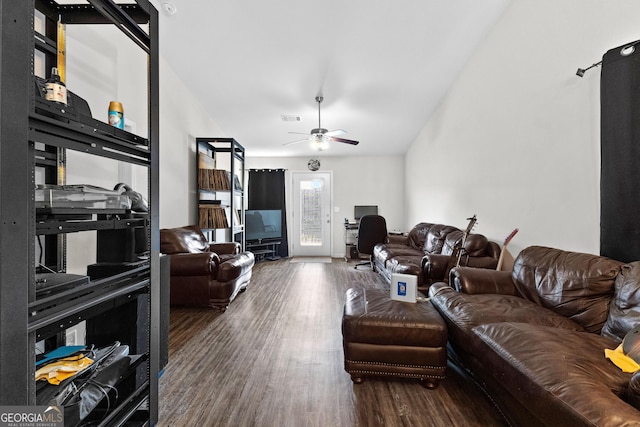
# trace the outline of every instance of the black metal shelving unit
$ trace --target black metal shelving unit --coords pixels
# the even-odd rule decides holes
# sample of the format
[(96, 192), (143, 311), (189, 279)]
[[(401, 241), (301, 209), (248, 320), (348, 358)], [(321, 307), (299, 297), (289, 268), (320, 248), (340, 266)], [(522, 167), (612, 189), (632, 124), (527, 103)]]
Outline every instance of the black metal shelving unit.
[[(234, 241), (240, 243), (242, 252), (245, 250), (245, 191), (246, 187), (245, 178), (245, 148), (233, 138), (220, 138), (198, 137), (196, 141), (197, 146), (196, 153), (197, 157), (196, 182), (198, 193), (197, 201), (198, 205), (198, 224), (205, 234), (209, 234), (209, 241), (224, 241), (229, 242)], [(208, 202), (217, 204), (212, 204), (223, 211), (226, 218), (224, 225), (219, 222), (210, 226), (206, 226), (207, 221), (203, 221), (201, 208)], [(221, 171), (226, 178), (226, 186), (212, 185), (203, 185), (201, 178), (201, 172), (206, 169)], [(217, 237), (218, 229), (224, 233), (224, 238)]]
[[(117, 340), (129, 346), (136, 359), (126, 377), (118, 386), (119, 399), (100, 415), (96, 425), (154, 425), (158, 418), (158, 393), (160, 306), (159, 210), (158, 182), (159, 178), (159, 99), (158, 12), (148, 0), (140, 0), (119, 4), (111, 0), (88, 0), (88, 4), (59, 4), (52, 0), (0, 0), (0, 247), (0, 406), (36, 405), (38, 389), (35, 378), (36, 343), (43, 340), (54, 347), (61, 333), (70, 327), (86, 322), (87, 344), (107, 345)], [(105, 24), (118, 28), (147, 55), (148, 139), (116, 128), (73, 109), (46, 101), (37, 92), (34, 73), (34, 50), (44, 53), (46, 69), (51, 70), (57, 53), (55, 23), (58, 19), (66, 25)], [(75, 209), (70, 216), (44, 217), (37, 212), (35, 200), (36, 168), (44, 170), (44, 181), (56, 184), (58, 168), (65, 163), (67, 149), (141, 166), (148, 170), (148, 213), (140, 214), (99, 209), (80, 211), (81, 219), (74, 218)], [(136, 263), (120, 263), (113, 268), (102, 269), (100, 276), (92, 277), (88, 284), (37, 296), (35, 280), (38, 263), (35, 244), (38, 239), (44, 239), (44, 264), (63, 272), (67, 255), (65, 237), (69, 233), (114, 231), (131, 232), (136, 229), (143, 229), (149, 254)], [(48, 21), (43, 35), (34, 30), (34, 10), (43, 13)]]

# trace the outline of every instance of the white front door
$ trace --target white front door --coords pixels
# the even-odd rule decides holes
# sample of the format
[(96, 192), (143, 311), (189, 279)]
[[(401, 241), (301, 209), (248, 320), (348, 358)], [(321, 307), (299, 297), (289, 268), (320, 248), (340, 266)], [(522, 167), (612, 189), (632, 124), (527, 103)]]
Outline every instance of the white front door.
[(331, 172), (292, 172), (293, 186), (293, 228), (292, 256), (331, 256), (331, 197), (332, 195)]

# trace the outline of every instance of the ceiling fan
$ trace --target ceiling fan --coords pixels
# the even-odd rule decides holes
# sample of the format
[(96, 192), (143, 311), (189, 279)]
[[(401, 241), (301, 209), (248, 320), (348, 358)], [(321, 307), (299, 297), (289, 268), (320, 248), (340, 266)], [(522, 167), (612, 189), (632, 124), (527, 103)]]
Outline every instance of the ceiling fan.
[(329, 131), (321, 126), (320, 113), (320, 105), (323, 100), (323, 96), (316, 96), (315, 100), (318, 104), (318, 127), (311, 130), (309, 134), (298, 132), (288, 132), (291, 134), (295, 134), (308, 135), (308, 137), (283, 144), (283, 145), (287, 145), (307, 140), (311, 143), (312, 147), (319, 151), (323, 151), (327, 149), (330, 142), (339, 142), (354, 145), (358, 145), (360, 141), (351, 140), (337, 137), (338, 135), (342, 135), (347, 132), (341, 129)]

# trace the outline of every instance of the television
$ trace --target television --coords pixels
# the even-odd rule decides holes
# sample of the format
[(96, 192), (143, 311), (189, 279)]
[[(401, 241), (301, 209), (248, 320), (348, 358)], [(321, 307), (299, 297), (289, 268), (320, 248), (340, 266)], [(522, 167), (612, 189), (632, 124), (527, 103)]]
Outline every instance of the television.
[(358, 205), (354, 206), (354, 217), (356, 221), (359, 221), (362, 216), (369, 215), (378, 215), (378, 206), (370, 205), (365, 205), (357, 206)]
[(245, 239), (249, 242), (253, 241), (276, 240), (282, 238), (282, 210), (245, 210)]

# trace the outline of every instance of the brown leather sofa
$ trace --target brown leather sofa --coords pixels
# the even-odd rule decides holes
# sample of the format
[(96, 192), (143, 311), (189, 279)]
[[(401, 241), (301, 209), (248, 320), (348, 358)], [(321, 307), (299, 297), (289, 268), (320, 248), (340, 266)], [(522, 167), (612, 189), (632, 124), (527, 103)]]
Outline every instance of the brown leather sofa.
[[(456, 244), (460, 242), (463, 236), (463, 231), (453, 226), (427, 223), (423, 222), (415, 225), (407, 235), (389, 235), (388, 243), (382, 243), (375, 246), (372, 257), (375, 269), (379, 272), (390, 282), (392, 273), (412, 274), (418, 276), (418, 289), (426, 294), (430, 285), (435, 282), (444, 280), (450, 258)], [(500, 248), (498, 244), (490, 241), (484, 236), (480, 234), (469, 234), (466, 240), (461, 265), (474, 267), (496, 269), (500, 253)]]
[(240, 244), (235, 242), (227, 243), (215, 243), (209, 244), (201, 230), (195, 226), (186, 226), (177, 228), (160, 229), (161, 245), (160, 252), (170, 255), (170, 299), (171, 305), (196, 306), (210, 306), (225, 311), (228, 306), (238, 293), (245, 290), (250, 281), (253, 266), (255, 261), (252, 252), (240, 252)]
[(524, 249), (516, 258), (513, 271), (509, 272), (461, 267), (451, 270), (451, 286), (441, 282), (433, 285), (429, 291), (431, 301), (447, 323), (449, 338), (448, 355), (472, 377), (486, 392), (512, 426), (640, 426), (640, 396), (637, 386), (640, 375), (625, 373), (604, 356), (604, 349), (615, 349), (629, 330), (640, 323), (640, 262), (625, 264), (601, 256), (564, 251), (546, 247), (534, 246)]

